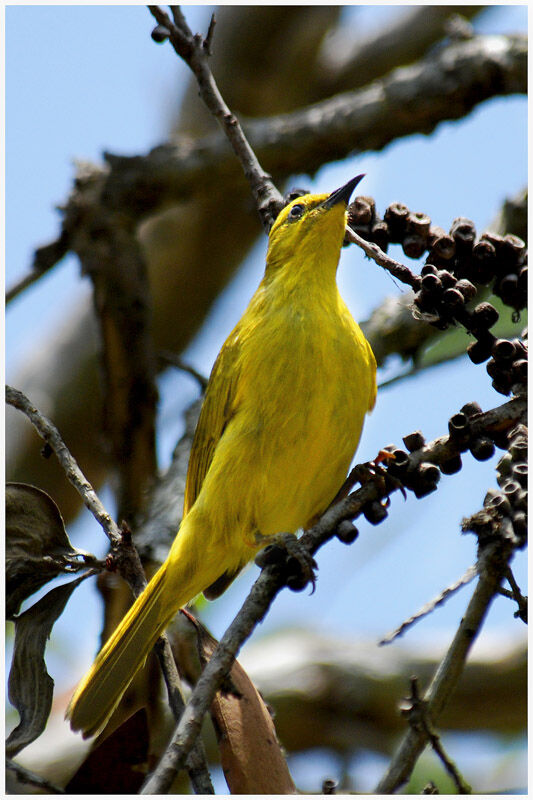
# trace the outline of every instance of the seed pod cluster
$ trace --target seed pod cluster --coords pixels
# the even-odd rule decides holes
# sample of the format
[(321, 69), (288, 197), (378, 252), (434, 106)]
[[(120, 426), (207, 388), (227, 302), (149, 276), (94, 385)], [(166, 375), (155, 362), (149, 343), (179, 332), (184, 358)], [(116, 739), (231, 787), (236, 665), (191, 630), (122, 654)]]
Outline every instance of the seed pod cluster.
[(484, 499), (483, 509), (470, 517), (463, 520), (462, 532), (471, 531), (477, 535), (480, 546), (496, 540), (504, 541), (515, 549), (525, 547), (527, 535), (527, 428), (520, 423), (510, 433), (507, 438), (508, 449), (497, 465), (497, 479), (500, 489), (490, 489)]
[(377, 213), (374, 199), (366, 196), (357, 196), (348, 208), (348, 224), (354, 231), (367, 240), (376, 243), (385, 253), (387, 251), (390, 239), (389, 234), (388, 225)]
[(512, 524), (516, 546), (523, 547), (527, 539), (527, 488), (528, 466), (527, 462), (528, 450), (528, 431), (525, 425), (520, 424), (513, 429), (509, 436), (508, 450), (501, 458), (496, 469), (500, 491), (496, 493), (487, 493), (484, 503), (501, 509), (503, 513), (509, 518)]
[[(470, 219), (459, 217), (454, 220), (448, 233), (438, 226), (432, 225), (429, 217), (421, 212), (413, 212), (404, 204), (396, 202), (389, 205), (381, 219), (377, 213), (373, 198), (359, 195), (348, 208), (348, 220), (351, 227), (361, 236), (376, 243), (386, 252), (389, 243), (401, 244), (406, 257), (418, 259), (427, 251), (426, 263), (441, 271), (451, 272), (457, 281), (465, 280), (476, 286), (493, 284), (492, 290), (506, 304), (518, 312), (527, 306), (527, 249), (522, 239), (512, 234), (501, 236), (488, 232), (478, 238), (474, 224)], [(457, 296), (452, 293), (448, 296), (451, 302), (460, 302)]]
[(387, 467), (389, 474), (395, 478), (399, 479), (404, 487), (411, 490), (418, 499), (435, 491), (440, 478), (440, 471), (437, 465), (428, 461), (417, 463), (409, 455), (425, 447), (425, 439), (419, 430), (403, 438), (406, 450), (391, 445), (384, 448), (394, 455), (394, 460), (391, 460)]

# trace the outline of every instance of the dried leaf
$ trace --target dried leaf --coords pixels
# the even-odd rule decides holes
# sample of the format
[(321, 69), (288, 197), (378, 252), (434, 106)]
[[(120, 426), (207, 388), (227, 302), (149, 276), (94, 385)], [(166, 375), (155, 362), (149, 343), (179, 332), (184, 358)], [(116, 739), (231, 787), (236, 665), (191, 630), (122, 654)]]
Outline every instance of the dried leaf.
[(50, 580), (62, 573), (76, 571), (85, 565), (79, 559), (89, 555), (73, 547), (67, 535), (61, 515), (55, 503), (49, 495), (36, 487), (20, 483), (7, 483), (6, 488), (6, 617), (11, 620), (19, 609), (22, 602)]
[(91, 795), (100, 794), (112, 795), (117, 794), (137, 794), (146, 776), (148, 765), (149, 736), (146, 709), (141, 708), (92, 750), (65, 788), (66, 793)]
[(73, 590), (86, 576), (82, 577), (53, 589), (21, 615), (15, 619), (15, 638), (13, 659), (8, 681), (8, 697), (20, 715), (20, 722), (7, 739), (6, 752), (8, 757), (12, 757), (37, 738), (45, 728), (51, 708), (54, 682), (47, 672), (44, 656), (45, 647), (54, 623), (61, 614)]
[[(225, 688), (217, 693), (211, 707), (211, 715), (217, 736), (222, 766), (231, 794), (296, 794), (296, 790), (280, 745), (271, 715), (266, 704), (239, 662), (235, 661)], [(218, 643), (198, 621), (187, 613), (197, 630), (200, 658), (205, 663), (211, 656)]]

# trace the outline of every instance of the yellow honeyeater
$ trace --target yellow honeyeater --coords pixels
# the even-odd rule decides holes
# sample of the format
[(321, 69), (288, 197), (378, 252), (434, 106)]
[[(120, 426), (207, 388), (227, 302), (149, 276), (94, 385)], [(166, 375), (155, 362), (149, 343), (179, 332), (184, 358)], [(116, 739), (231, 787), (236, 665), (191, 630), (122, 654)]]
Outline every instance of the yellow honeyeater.
[(209, 380), (190, 455), (182, 523), (167, 558), (105, 644), (71, 699), (67, 712), (72, 728), (89, 737), (102, 729), (137, 671), (142, 667), (150, 651), (179, 608), (202, 592), (210, 599), (219, 595), (273, 535), (305, 528), (329, 506), (343, 482), (359, 441), (365, 415), (374, 406), (376, 391), (374, 353), (338, 292), (336, 274), (346, 223), (346, 206), (361, 174), (330, 195), (304, 195), (292, 201), (279, 214), (270, 232), (264, 277), (242, 317), (221, 348)]

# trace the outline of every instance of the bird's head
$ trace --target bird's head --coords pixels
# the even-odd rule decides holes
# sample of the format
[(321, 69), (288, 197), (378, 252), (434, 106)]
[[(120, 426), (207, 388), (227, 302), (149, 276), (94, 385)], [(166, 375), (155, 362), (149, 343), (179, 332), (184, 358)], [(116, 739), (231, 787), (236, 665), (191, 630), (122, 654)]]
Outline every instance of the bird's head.
[(337, 263), (345, 231), (347, 206), (353, 191), (364, 175), (359, 175), (330, 194), (306, 194), (291, 201), (279, 214), (270, 232), (267, 259), (267, 269), (279, 267), (296, 259), (300, 263), (309, 259), (314, 263), (316, 259), (325, 260), (333, 259)]

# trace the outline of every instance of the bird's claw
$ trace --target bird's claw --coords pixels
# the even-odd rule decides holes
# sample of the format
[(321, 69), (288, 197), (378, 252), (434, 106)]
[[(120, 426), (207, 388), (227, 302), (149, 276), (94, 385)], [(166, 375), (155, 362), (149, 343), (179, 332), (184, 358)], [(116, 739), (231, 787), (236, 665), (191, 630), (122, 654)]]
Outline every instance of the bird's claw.
[(318, 568), (316, 561), (295, 535), (291, 533), (285, 533), (274, 536), (270, 544), (257, 554), (255, 562), (261, 568), (271, 564), (282, 566), (286, 575), (286, 584), (292, 591), (302, 591), (309, 583), (313, 584), (311, 593), (315, 592), (316, 578), (314, 570)]

